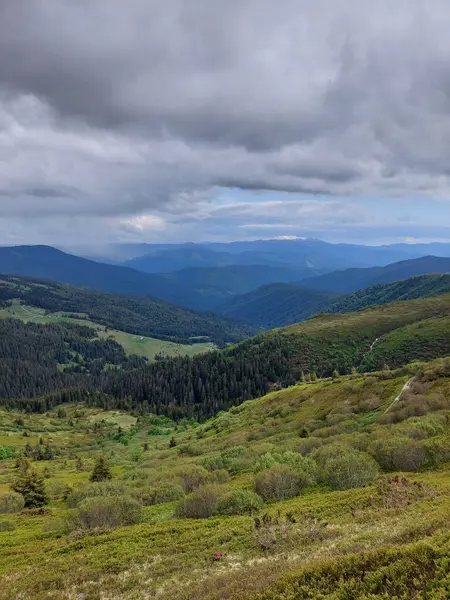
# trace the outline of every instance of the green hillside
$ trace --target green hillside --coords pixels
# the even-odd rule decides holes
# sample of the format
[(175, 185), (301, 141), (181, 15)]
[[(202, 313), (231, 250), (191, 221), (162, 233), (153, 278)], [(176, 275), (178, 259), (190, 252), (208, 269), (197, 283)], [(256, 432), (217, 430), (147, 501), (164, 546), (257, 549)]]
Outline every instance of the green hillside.
[[(450, 489), (450, 441), (448, 431), (450, 412), (450, 360), (438, 360), (429, 364), (417, 364), (397, 371), (351, 375), (293, 386), (223, 412), (202, 424), (184, 421), (178, 423), (148, 414), (137, 419), (118, 411), (105, 411), (82, 404), (63, 405), (41, 415), (0, 411), (0, 599), (51, 600), (114, 598), (129, 600), (157, 597), (166, 600), (204, 599), (255, 600), (339, 599), (446, 598), (450, 589), (448, 576)], [(11, 487), (22, 490), (24, 481), (43, 482), (44, 507), (23, 509), (23, 500), (10, 492)], [(105, 457), (112, 481), (88, 483), (99, 457)]]
[(53, 282), (8, 276), (0, 276), (0, 301), (3, 308), (7, 308), (11, 301), (19, 301), (26, 305), (42, 309), (49, 313), (75, 313), (79, 319), (80, 314), (101, 325), (135, 335), (155, 338), (185, 344), (208, 341), (221, 345), (243, 339), (256, 331), (253, 327), (235, 323), (223, 317), (209, 313), (199, 313), (152, 298), (122, 296)]
[[(39, 338), (31, 328), (33, 346), (29, 349), (29, 330), (14, 328), (17, 334), (12, 340), (6, 330), (2, 336), (3, 354), (8, 358), (15, 393), (4, 390), (0, 396), (9, 407), (22, 407), (29, 411), (45, 411), (61, 402), (77, 399), (82, 390), (93, 390), (98, 405), (166, 415), (175, 419), (190, 418), (205, 419), (249, 399), (259, 397), (271, 390), (286, 387), (304, 379), (350, 373), (355, 370), (363, 371), (401, 366), (407, 362), (430, 359), (450, 354), (450, 293), (430, 298), (401, 302), (369, 308), (359, 312), (343, 314), (322, 314), (301, 323), (265, 333), (220, 351), (212, 351), (192, 357), (168, 358), (143, 367), (136, 361), (130, 369), (110, 367), (108, 358), (99, 350), (98, 358), (101, 368), (86, 371), (81, 364), (79, 369), (51, 354), (45, 382), (34, 364), (28, 367), (28, 352), (39, 352)], [(49, 325), (34, 325), (42, 335), (46, 335), (45, 327), (53, 327), (59, 336), (64, 335), (63, 323)], [(1, 329), (12, 328), (5, 319), (0, 325)]]
[(335, 294), (302, 288), (291, 284), (275, 283), (260, 287), (247, 294), (236, 296), (218, 308), (220, 313), (234, 320), (240, 320), (267, 329), (284, 326), (301, 321), (327, 308), (333, 300), (337, 298)]
[(409, 300), (423, 298), (450, 292), (450, 275), (446, 274), (430, 274), (404, 279), (386, 284), (379, 284), (365, 288), (348, 295), (342, 296), (334, 302), (326, 310), (327, 312), (340, 313), (358, 311), (371, 306), (390, 303), (391, 302)]
[(100, 338), (112, 338), (122, 346), (128, 355), (135, 355), (144, 357), (152, 362), (159, 357), (192, 356), (217, 348), (213, 342), (200, 342), (185, 344), (180, 344), (155, 338), (132, 334), (127, 332), (108, 328), (87, 318), (86, 314), (79, 313), (51, 312), (32, 306), (25, 305), (13, 299), (8, 306), (0, 309), (0, 319), (18, 319), (26, 323), (46, 324), (51, 323), (59, 324), (66, 323), (73, 323), (90, 327), (95, 331), (91, 334)]
[[(221, 352), (212, 352), (189, 359), (166, 360), (131, 373), (120, 373), (108, 382), (105, 391), (112, 396), (120, 397), (123, 389), (132, 390), (132, 401), (128, 406), (167, 414), (173, 417), (185, 416), (206, 417), (248, 399), (260, 396), (277, 387), (286, 387), (305, 377), (329, 376), (334, 372), (349, 373), (354, 369), (364, 370), (383, 367), (385, 363), (397, 366), (413, 360), (427, 359), (450, 354), (450, 331), (447, 317), (450, 313), (450, 293), (434, 297), (373, 307), (356, 313), (319, 315), (304, 322), (262, 334)], [(432, 343), (436, 328), (440, 330), (438, 343)], [(420, 329), (407, 330), (407, 326), (414, 324)], [(384, 344), (384, 336), (388, 336), (389, 347)], [(408, 333), (414, 342), (408, 347)], [(372, 359), (370, 354), (376, 349)]]

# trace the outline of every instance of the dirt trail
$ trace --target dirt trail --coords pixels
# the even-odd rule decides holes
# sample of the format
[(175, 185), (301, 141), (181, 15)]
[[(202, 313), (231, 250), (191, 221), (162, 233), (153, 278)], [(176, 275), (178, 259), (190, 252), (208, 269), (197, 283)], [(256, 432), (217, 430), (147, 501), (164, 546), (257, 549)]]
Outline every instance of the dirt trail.
[(393, 401), (384, 412), (383, 414), (386, 414), (400, 399), (403, 393), (409, 389), (414, 379), (414, 377), (412, 377), (405, 383), (400, 392)]

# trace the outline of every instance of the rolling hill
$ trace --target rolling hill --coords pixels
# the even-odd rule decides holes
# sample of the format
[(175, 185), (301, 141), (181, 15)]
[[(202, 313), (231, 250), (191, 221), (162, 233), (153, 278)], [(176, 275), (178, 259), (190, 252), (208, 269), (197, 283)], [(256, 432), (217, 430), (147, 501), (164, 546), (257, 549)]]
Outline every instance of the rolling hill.
[(222, 314), (232, 319), (239, 320), (267, 329), (284, 326), (301, 321), (325, 309), (337, 298), (336, 294), (302, 288), (292, 284), (274, 283), (258, 288), (244, 295), (236, 296), (216, 309)]
[(270, 284), (257, 289), (247, 294), (232, 298), (217, 310), (224, 315), (234, 319), (238, 319), (266, 329), (280, 327), (302, 321), (319, 312), (341, 313), (358, 311), (367, 307), (399, 301), (423, 298), (450, 292), (450, 275), (444, 274), (434, 274), (414, 277), (386, 284), (379, 284), (345, 295), (330, 293), (320, 290), (314, 290), (294, 284)]
[(350, 293), (376, 284), (389, 283), (419, 275), (435, 273), (446, 273), (450, 272), (450, 258), (430, 256), (425, 256), (419, 258), (393, 263), (383, 267), (376, 267), (360, 269), (349, 269), (342, 271), (338, 271), (312, 278), (302, 280), (299, 285), (317, 290), (329, 291), (342, 294)]
[(446, 274), (432, 274), (428, 275), (422, 275), (386, 284), (377, 284), (350, 294), (342, 296), (327, 308), (326, 312), (340, 313), (357, 311), (371, 306), (385, 304), (397, 301), (417, 299), (441, 294), (450, 292), (450, 275)]
[(210, 341), (222, 345), (228, 342), (236, 342), (254, 333), (254, 328), (233, 322), (223, 317), (207, 313), (199, 313), (152, 298), (122, 296), (41, 280), (8, 276), (0, 276), (0, 300), (4, 309), (13, 300), (17, 300), (26, 305), (38, 308), (53, 313), (75, 314), (76, 318), (87, 318), (101, 325), (133, 334), (189, 344), (199, 341)]
[(260, 396), (271, 389), (291, 385), (305, 376), (330, 376), (333, 372), (348, 373), (355, 369), (366, 371), (382, 369), (387, 365), (397, 367), (416, 360), (426, 360), (450, 354), (450, 293), (435, 297), (394, 303), (345, 314), (322, 314), (301, 323), (263, 333), (228, 349), (187, 359), (167, 360), (136, 371), (132, 374), (123, 373), (108, 381), (105, 391), (115, 397), (120, 397), (123, 389), (132, 390), (132, 401), (127, 405), (134, 408), (145, 407), (154, 412), (178, 417), (187, 415), (204, 418), (245, 400)]

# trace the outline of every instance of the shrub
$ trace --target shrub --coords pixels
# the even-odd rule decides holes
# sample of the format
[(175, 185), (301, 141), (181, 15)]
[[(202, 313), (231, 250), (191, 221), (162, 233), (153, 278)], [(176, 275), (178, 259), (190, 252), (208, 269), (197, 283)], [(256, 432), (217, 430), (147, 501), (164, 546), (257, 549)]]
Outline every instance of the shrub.
[(277, 464), (257, 475), (255, 479), (255, 490), (264, 500), (268, 501), (285, 500), (299, 495), (310, 483), (310, 479), (307, 474), (284, 465)]
[(128, 486), (121, 482), (114, 482), (107, 481), (103, 482), (97, 482), (86, 485), (79, 489), (73, 490), (67, 498), (67, 503), (70, 508), (74, 508), (76, 507), (87, 498), (98, 497), (111, 497), (127, 495), (128, 491)]
[(245, 446), (239, 445), (228, 449), (222, 452), (221, 456), (224, 466), (230, 474), (234, 475), (240, 472), (251, 468), (254, 458)]
[(14, 455), (14, 450), (12, 447), (0, 445), (0, 460), (11, 459)]
[(263, 506), (263, 501), (261, 497), (251, 490), (238, 489), (236, 490), (232, 490), (221, 497), (217, 506), (217, 513), (221, 515), (239, 515), (246, 514), (251, 515), (258, 511)]
[(221, 470), (225, 468), (224, 462), (221, 456), (214, 456), (210, 457), (207, 457), (202, 461), (201, 466), (202, 466), (209, 471), (212, 472), (212, 471)]
[(112, 497), (104, 496), (83, 499), (78, 508), (68, 520), (68, 526), (69, 530), (80, 529), (112, 529), (116, 527), (135, 524), (141, 521), (142, 517), (142, 507), (140, 503), (134, 499), (128, 496), (116, 496)]
[(379, 440), (368, 447), (369, 451), (384, 471), (416, 471), (427, 462), (427, 457), (426, 450), (422, 442), (404, 437), (392, 437), (387, 439)]
[(333, 489), (340, 490), (362, 487), (369, 485), (374, 481), (378, 474), (378, 466), (374, 459), (369, 455), (363, 452), (349, 448), (346, 451), (327, 461), (323, 469), (322, 477), (324, 482)]
[(312, 481), (314, 481), (317, 470), (317, 464), (312, 459), (304, 457), (303, 455), (297, 452), (288, 451), (281, 453), (265, 453), (255, 465), (254, 470), (257, 473), (272, 467), (276, 464), (284, 464), (288, 466), (292, 469), (303, 473), (307, 473)]
[(175, 516), (181, 518), (210, 518), (216, 511), (219, 501), (222, 492), (218, 486), (214, 485), (207, 485), (200, 488), (196, 491), (180, 502), (175, 511)]
[(213, 483), (222, 484), (227, 483), (230, 479), (230, 475), (228, 471), (224, 469), (220, 469), (209, 473), (207, 477), (207, 483)]
[(193, 465), (178, 472), (180, 479), (181, 486), (185, 493), (192, 493), (206, 482), (208, 476), (208, 472), (204, 468), (197, 465)]
[(437, 466), (443, 463), (450, 462), (450, 441), (447, 437), (447, 439), (434, 439), (425, 441), (424, 445), (427, 457), (427, 464), (431, 466)]
[(331, 460), (343, 455), (349, 450), (349, 446), (337, 443), (329, 443), (318, 448), (311, 453), (311, 458), (315, 461), (322, 467), (323, 467)]
[(16, 528), (16, 524), (11, 521), (0, 521), (0, 532), (7, 532), (14, 531)]
[(311, 437), (307, 438), (301, 439), (297, 446), (298, 452), (304, 456), (311, 454), (315, 450), (316, 450), (324, 445), (324, 441), (322, 439)]
[(4, 494), (0, 496), (0, 514), (7, 514), (18, 513), (23, 509), (25, 505), (25, 501), (23, 496), (17, 492), (11, 491), (11, 492)]
[(169, 483), (170, 484), (161, 485), (157, 487), (149, 488), (141, 493), (140, 497), (144, 505), (147, 506), (171, 502), (179, 500), (184, 497), (184, 492), (181, 486), (177, 484)]

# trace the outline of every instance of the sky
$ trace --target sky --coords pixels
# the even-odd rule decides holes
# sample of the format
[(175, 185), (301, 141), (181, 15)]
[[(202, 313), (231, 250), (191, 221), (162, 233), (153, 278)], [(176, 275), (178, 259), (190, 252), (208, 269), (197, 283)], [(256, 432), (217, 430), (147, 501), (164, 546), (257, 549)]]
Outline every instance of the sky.
[(450, 241), (450, 4), (444, 0), (196, 0), (0, 0), (0, 244), (38, 243), (94, 246), (114, 242), (169, 242), (301, 237), (374, 244), (408, 241)]

